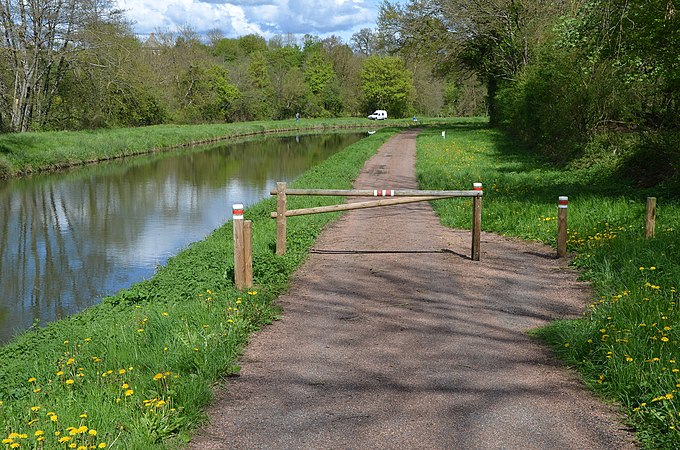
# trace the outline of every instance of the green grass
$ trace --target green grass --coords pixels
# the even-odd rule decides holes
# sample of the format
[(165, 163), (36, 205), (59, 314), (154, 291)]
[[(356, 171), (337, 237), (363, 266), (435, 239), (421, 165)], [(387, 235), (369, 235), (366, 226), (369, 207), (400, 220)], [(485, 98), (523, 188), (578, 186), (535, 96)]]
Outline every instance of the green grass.
[[(275, 208), (275, 199), (267, 199), (249, 208), (244, 216), (253, 221), (254, 281), (257, 287), (251, 292), (240, 292), (233, 287), (232, 238), (231, 222), (174, 257), (149, 280), (137, 284), (72, 317), (26, 332), (0, 349), (0, 438), (7, 449), (18, 443), (20, 448), (54, 449), (76, 444), (76, 448), (116, 448), (127, 449), (180, 447), (195, 425), (205, 419), (203, 409), (210, 400), (212, 384), (239, 370), (235, 361), (251, 333), (277, 317), (275, 298), (287, 289), (289, 277), (305, 258), (310, 247), (326, 224), (339, 216), (335, 214), (305, 216), (288, 220), (288, 253), (282, 257), (275, 256), (275, 221), (268, 216)], [(396, 129), (383, 129), (351, 146), (310, 170), (294, 183), (295, 187), (349, 188), (366, 160)], [(296, 197), (288, 200), (291, 208), (308, 207), (337, 202), (338, 198)]]
[[(409, 119), (393, 119), (377, 122), (362, 118), (338, 118), (336, 119), (303, 119), (297, 127), (294, 120), (196, 125), (162, 125), (136, 128), (112, 129), (72, 132), (48, 132), (0, 134), (0, 178), (9, 177), (56, 169), (93, 162), (183, 146), (208, 143), (226, 139), (266, 133), (303, 131), (361, 127), (368, 128), (391, 126), (405, 127), (413, 125)], [(423, 119), (420, 123), (442, 122), (447, 119)]]
[[(498, 132), (482, 126), (448, 127), (445, 141), (438, 129), (429, 130), (419, 136), (417, 171), (421, 189), (470, 189), (473, 181), (484, 182), (482, 230), (539, 241), (555, 246), (557, 233), (557, 196), (569, 195), (568, 249), (573, 255), (573, 263), (592, 284), (595, 292), (591, 305), (584, 305), (584, 319), (557, 322), (535, 333), (551, 344), (559, 356), (571, 366), (578, 368), (587, 384), (604, 397), (621, 405), (646, 448), (680, 448), (680, 423), (678, 393), (680, 385), (680, 310), (677, 291), (680, 287), (680, 204), (677, 197), (668, 196), (658, 198), (657, 234), (653, 239), (644, 239), (646, 196), (654, 196), (655, 190), (636, 190), (618, 180), (611, 164), (556, 168), (527, 152), (514, 146)], [(469, 229), (471, 225), (470, 202), (457, 199), (432, 202), (445, 225)]]

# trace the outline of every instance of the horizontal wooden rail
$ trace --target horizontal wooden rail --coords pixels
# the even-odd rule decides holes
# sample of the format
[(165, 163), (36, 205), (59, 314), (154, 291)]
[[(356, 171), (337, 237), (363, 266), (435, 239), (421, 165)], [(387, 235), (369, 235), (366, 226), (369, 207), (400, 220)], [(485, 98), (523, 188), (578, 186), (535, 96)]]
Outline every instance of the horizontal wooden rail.
[[(286, 217), (333, 212), (352, 210), (394, 205), (419, 202), (425, 201), (436, 200), (451, 197), (432, 196), (427, 197), (412, 197), (390, 198), (378, 200), (362, 202), (358, 202), (316, 207), (293, 210), (286, 210), (285, 215)], [(271, 218), (278, 218), (277, 212), (271, 212)]]
[[(290, 189), (286, 188), (285, 193), (289, 195), (329, 196), (368, 197), (438, 197), (442, 198), (465, 197), (481, 197), (484, 191), (476, 190), (452, 190), (448, 191), (434, 190), (391, 189), (355, 190), (325, 189)], [(276, 188), (269, 193), (272, 195), (278, 195)]]

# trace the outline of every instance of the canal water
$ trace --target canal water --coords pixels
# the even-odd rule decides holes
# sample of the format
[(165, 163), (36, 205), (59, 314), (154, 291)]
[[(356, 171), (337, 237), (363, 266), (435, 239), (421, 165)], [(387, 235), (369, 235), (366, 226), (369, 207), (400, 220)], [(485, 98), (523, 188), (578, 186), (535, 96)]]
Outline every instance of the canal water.
[(231, 204), (236, 203), (252, 204), (268, 196), (277, 181), (292, 181), (307, 169), (361, 138), (364, 134), (342, 134), (269, 137), (243, 142), (215, 145), (104, 163), (62, 173), (0, 181), (0, 344), (37, 322), (48, 322), (75, 313), (134, 283), (151, 277), (158, 266), (190, 243), (200, 240), (231, 218)]

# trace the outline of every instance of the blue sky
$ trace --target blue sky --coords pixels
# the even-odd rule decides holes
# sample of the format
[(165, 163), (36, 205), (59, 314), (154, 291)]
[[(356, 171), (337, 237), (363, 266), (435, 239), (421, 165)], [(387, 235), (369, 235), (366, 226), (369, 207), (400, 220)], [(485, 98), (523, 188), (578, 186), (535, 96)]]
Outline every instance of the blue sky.
[(225, 37), (235, 37), (253, 33), (269, 38), (275, 35), (291, 33), (301, 36), (307, 33), (324, 37), (333, 34), (337, 35), (348, 41), (353, 33), (363, 28), (374, 28), (381, 0), (173, 0), (118, 0), (118, 6), (127, 11), (126, 15), (134, 24), (135, 33), (145, 35), (158, 30), (167, 31), (175, 31), (178, 26), (189, 26), (196, 31), (203, 34), (212, 29), (220, 29)]

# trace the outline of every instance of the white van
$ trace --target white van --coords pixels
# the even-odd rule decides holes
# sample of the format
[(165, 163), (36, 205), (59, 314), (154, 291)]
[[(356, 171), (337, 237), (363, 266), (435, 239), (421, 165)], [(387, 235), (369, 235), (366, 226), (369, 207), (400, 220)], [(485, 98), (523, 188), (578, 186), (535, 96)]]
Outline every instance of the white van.
[(368, 119), (377, 120), (382, 120), (387, 119), (387, 112), (384, 110), (376, 110), (376, 111), (368, 116)]

